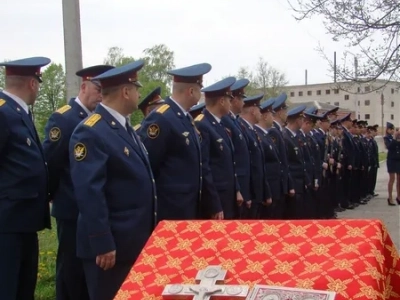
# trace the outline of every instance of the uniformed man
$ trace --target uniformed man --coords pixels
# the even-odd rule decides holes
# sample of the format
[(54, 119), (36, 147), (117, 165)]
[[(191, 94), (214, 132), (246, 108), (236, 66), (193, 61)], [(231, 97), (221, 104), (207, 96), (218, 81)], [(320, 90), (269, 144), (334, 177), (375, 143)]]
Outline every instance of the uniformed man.
[(231, 138), (234, 148), (234, 157), (236, 164), (236, 170), (240, 187), (241, 193), (246, 204), (240, 207), (240, 218), (247, 218), (246, 214), (246, 210), (251, 209), (252, 192), (251, 171), (251, 162), (249, 148), (249, 142), (248, 137), (245, 133), (246, 129), (240, 123), (238, 120), (239, 114), (243, 112), (245, 93), (245, 89), (249, 83), (249, 79), (239, 79), (231, 86), (231, 90), (233, 98), (231, 100), (231, 108), (229, 114), (222, 117), (222, 122), (226, 128), (228, 128), (231, 133)]
[(361, 171), (361, 176), (360, 197), (360, 201), (367, 202), (371, 199), (368, 196), (368, 188), (369, 188), (368, 184), (363, 184), (369, 182), (370, 173), (372, 164), (372, 158), (370, 145), (369, 140), (369, 131), (367, 130), (368, 122), (363, 120), (359, 120), (357, 124), (359, 128), (359, 136), (362, 153), (362, 156), (364, 160), (363, 164), (363, 168)]
[(206, 216), (210, 216), (214, 219), (237, 219), (239, 216), (239, 208), (243, 203), (243, 198), (240, 192), (235, 166), (233, 145), (230, 137), (231, 133), (224, 125), (221, 121), (222, 117), (228, 114), (230, 110), (230, 103), (232, 96), (230, 88), (236, 80), (234, 77), (229, 77), (203, 89), (205, 97), (206, 109), (195, 120), (202, 137), (201, 143), (203, 163), (202, 162), (204, 179), (202, 200), (210, 203), (208, 208), (205, 212)]
[(248, 143), (248, 151), (250, 155), (250, 173), (251, 179), (250, 194), (251, 206), (246, 209), (244, 218), (249, 219), (258, 219), (263, 206), (269, 205), (272, 203), (270, 187), (267, 180), (266, 174), (267, 172), (265, 168), (263, 148), (261, 144), (261, 140), (256, 133), (254, 125), (261, 119), (260, 106), (260, 102), (264, 96), (264, 94), (260, 94), (255, 96), (245, 98), (243, 109), (238, 121), (242, 127)]
[(283, 130), (283, 135), (287, 152), (289, 169), (295, 192), (295, 196), (287, 200), (287, 206), (286, 217), (289, 219), (303, 219), (307, 218), (307, 213), (305, 210), (304, 196), (308, 187), (311, 186), (311, 180), (307, 173), (304, 159), (304, 155), (300, 140), (298, 136), (298, 132), (302, 125), (303, 121), (303, 112), (307, 107), (303, 105), (300, 105), (289, 110), (287, 114), (287, 126)]
[(87, 68), (81, 70), (76, 73), (82, 80), (78, 96), (71, 101), (69, 105), (65, 105), (50, 116), (45, 128), (45, 139), (43, 143), (44, 154), (48, 163), (49, 175), (49, 187), (50, 197), (53, 201), (52, 210), (52, 216), (56, 218), (57, 226), (58, 246), (56, 266), (56, 300), (88, 299), (88, 295), (82, 263), (80, 259), (76, 257), (76, 224), (78, 216), (78, 210), (72, 185), (72, 181), (70, 173), (69, 152), (69, 141), (72, 133), (76, 126), (96, 108), (97, 104), (101, 102), (101, 87), (99, 82), (91, 81), (92, 78), (113, 68), (112, 66), (104, 65), (98, 65)]
[(270, 99), (261, 103), (260, 108), (261, 117), (255, 127), (258, 136), (260, 137), (263, 150), (264, 159), (263, 160), (265, 168), (265, 175), (271, 191), (272, 205), (260, 207), (260, 219), (283, 219), (285, 207), (285, 199), (283, 191), (283, 180), (286, 178), (282, 175), (283, 171), (277, 146), (271, 138), (269, 131), (273, 123), (273, 113), (272, 106), (274, 102), (273, 98)]
[(373, 197), (377, 197), (378, 195), (375, 191), (376, 184), (377, 178), (377, 174), (379, 166), (379, 151), (377, 143), (375, 139), (379, 125), (373, 125), (375, 126), (370, 126), (370, 138), (369, 142), (371, 143), (371, 148), (372, 160), (373, 164), (371, 168), (371, 175), (369, 179), (369, 194), (371, 198)]
[[(139, 108), (142, 112), (145, 118), (146, 117), (151, 113), (149, 112), (151, 112), (156, 109), (160, 106), (165, 103), (165, 101), (161, 96), (161, 87), (158, 87), (151, 92), (141, 101), (140, 102), (138, 106)], [(138, 124), (134, 126), (134, 130), (137, 131), (140, 129), (141, 125), (142, 124)]]
[(189, 220), (198, 218), (200, 213), (201, 205), (200, 201), (202, 182), (200, 137), (188, 110), (200, 100), (203, 76), (211, 70), (211, 65), (205, 63), (168, 71), (173, 77), (172, 95), (166, 98), (165, 103), (145, 118), (139, 131), (142, 140), (148, 152), (157, 187), (158, 203), (158, 220)]
[(300, 146), (302, 147), (306, 172), (310, 180), (310, 184), (307, 188), (304, 194), (305, 210), (306, 213), (305, 216), (310, 219), (314, 219), (318, 218), (318, 200), (317, 193), (321, 179), (320, 173), (321, 168), (320, 163), (320, 155), (319, 146), (317, 142), (313, 140), (309, 134), (315, 125), (316, 121), (320, 119), (318, 116), (311, 114), (303, 113), (304, 117), (303, 123), (298, 133), (299, 137)]
[(40, 69), (50, 63), (50, 59), (43, 57), (34, 57), (1, 63), (0, 66), (5, 66), (5, 90), (0, 92), (0, 215), (0, 298), (6, 300), (33, 300), (38, 270), (38, 239), (37, 232), (50, 227), (48, 187), (48, 174), (42, 147), (28, 106), (34, 104), (39, 92), (39, 86), (42, 81)]
[(292, 179), (290, 174), (288, 161), (287, 152), (282, 132), (286, 122), (287, 116), (287, 112), (288, 106), (286, 105), (287, 95), (286, 93), (281, 93), (278, 97), (274, 98), (274, 102), (272, 108), (274, 112), (274, 118), (273, 125), (268, 131), (272, 139), (276, 144), (278, 148), (281, 163), (282, 167), (283, 185), (283, 193), (289, 197), (294, 197), (295, 191)]
[(92, 79), (101, 83), (103, 101), (95, 108), (95, 113), (77, 126), (71, 137), (70, 145), (71, 176), (79, 211), (77, 230), (77, 256), (82, 259), (89, 293), (91, 300), (110, 300), (114, 297), (149, 237), (156, 223), (156, 196), (154, 180), (145, 148), (127, 120), (127, 116), (138, 108), (140, 83), (138, 79), (138, 71), (145, 65), (141, 59), (123, 66), (112, 69)]
[(349, 113), (340, 120), (343, 130), (343, 161), (342, 165), (343, 173), (343, 180), (342, 178), (343, 186), (343, 199), (342, 206), (346, 209), (354, 209), (355, 207), (351, 200), (352, 175), (353, 167), (355, 164), (355, 156), (357, 155), (355, 146), (353, 138), (350, 130), (352, 127), (351, 113)]
[(192, 118), (195, 119), (198, 115), (202, 113), (202, 112), (205, 107), (205, 103), (203, 102), (204, 103), (200, 103), (195, 105), (190, 108), (189, 112)]

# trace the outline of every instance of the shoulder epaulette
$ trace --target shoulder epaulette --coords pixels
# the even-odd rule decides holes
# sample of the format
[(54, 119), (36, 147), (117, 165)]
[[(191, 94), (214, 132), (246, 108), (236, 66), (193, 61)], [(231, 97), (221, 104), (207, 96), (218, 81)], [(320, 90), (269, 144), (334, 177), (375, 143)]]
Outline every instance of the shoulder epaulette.
[(197, 122), (202, 120), (204, 118), (204, 114), (200, 114), (195, 118), (195, 122), (196, 120)]
[(6, 102), (4, 99), (0, 99), (0, 107), (4, 105)]
[(134, 126), (133, 128), (136, 132), (141, 126), (141, 124), (138, 124)]
[(67, 111), (71, 109), (71, 106), (70, 105), (66, 105), (62, 107), (55, 111), (58, 113), (63, 114)]
[(92, 127), (101, 119), (101, 115), (99, 114), (95, 114), (91, 115), (85, 122), (84, 120), (84, 125), (89, 126), (87, 127)]
[(162, 114), (166, 112), (170, 107), (168, 104), (165, 104), (161, 106), (155, 111), (158, 113)]

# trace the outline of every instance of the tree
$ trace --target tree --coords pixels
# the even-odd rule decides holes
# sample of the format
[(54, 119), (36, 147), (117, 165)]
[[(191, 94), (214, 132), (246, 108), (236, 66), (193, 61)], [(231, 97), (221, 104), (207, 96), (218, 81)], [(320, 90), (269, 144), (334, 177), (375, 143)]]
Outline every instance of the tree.
[(117, 67), (124, 65), (131, 62), (135, 61), (134, 57), (129, 56), (125, 56), (123, 52), (123, 49), (118, 47), (110, 47), (108, 51), (106, 58), (104, 60), (104, 64), (105, 64)]
[(62, 65), (60, 64), (52, 63), (43, 71), (42, 76), (43, 81), (41, 85), (39, 94), (35, 104), (32, 109), (35, 122), (39, 136), (43, 138), (45, 124), (47, 123), (48, 119), (53, 112), (65, 104), (66, 90), (65, 82), (66, 80), (65, 73)]
[[(295, 18), (300, 21), (315, 17), (322, 17), (325, 28), (335, 41), (341, 41), (346, 42), (348, 50), (344, 54), (343, 65), (337, 68), (337, 76), (339, 80), (348, 81), (353, 81), (357, 83), (374, 81), (378, 78), (385, 78), (389, 80), (398, 80), (400, 75), (400, 2), (395, 0), (288, 0), (296, 15)], [(324, 53), (323, 49), (320, 45), (317, 50), (323, 55), (333, 70), (333, 64)], [(358, 66), (354, 65), (352, 61), (356, 61)], [(373, 90), (381, 88), (381, 86)]]
[(267, 63), (263, 58), (259, 58), (259, 59), (255, 68), (255, 72), (250, 71), (248, 67), (240, 67), (238, 73), (236, 77), (239, 79), (245, 78), (249, 80), (250, 84), (246, 88), (246, 94), (251, 96), (257, 94), (264, 93), (264, 99), (277, 96), (281, 92), (283, 91), (283, 88), (288, 82), (285, 75)]
[[(143, 57), (140, 57), (146, 62), (143, 68), (139, 73), (139, 80), (143, 86), (140, 91), (142, 98), (147, 96), (151, 91), (160, 86), (162, 90), (162, 98), (169, 94), (170, 88), (170, 77), (166, 72), (175, 67), (174, 60), (174, 52), (170, 50), (165, 44), (160, 44), (146, 49), (143, 52)], [(120, 66), (136, 60), (133, 57), (124, 55), (122, 48), (117, 47), (113, 47), (109, 49), (107, 56), (104, 60), (104, 63), (116, 66)], [(137, 111), (132, 114), (131, 119), (132, 124), (139, 124), (143, 118), (141, 111)]]

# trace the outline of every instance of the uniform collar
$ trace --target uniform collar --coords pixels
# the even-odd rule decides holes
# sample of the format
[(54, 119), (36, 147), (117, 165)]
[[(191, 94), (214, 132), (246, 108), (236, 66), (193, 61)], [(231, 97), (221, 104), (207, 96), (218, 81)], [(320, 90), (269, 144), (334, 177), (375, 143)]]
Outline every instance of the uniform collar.
[(188, 112), (184, 110), (182, 106), (175, 100), (170, 96), (171, 97), (169, 97), (172, 102), (175, 103), (185, 116), (189, 113)]
[(111, 108), (107, 106), (102, 103), (99, 104), (112, 115), (125, 129), (126, 127), (126, 117), (125, 117), (118, 112)]
[(2, 92), (6, 95), (8, 96), (19, 105), (20, 105), (27, 114), (29, 114), (29, 108), (28, 106), (22, 99), (15, 95), (11, 93), (4, 90)]
[(77, 96), (74, 100), (87, 114), (88, 116), (92, 114), (92, 113), (81, 101)]

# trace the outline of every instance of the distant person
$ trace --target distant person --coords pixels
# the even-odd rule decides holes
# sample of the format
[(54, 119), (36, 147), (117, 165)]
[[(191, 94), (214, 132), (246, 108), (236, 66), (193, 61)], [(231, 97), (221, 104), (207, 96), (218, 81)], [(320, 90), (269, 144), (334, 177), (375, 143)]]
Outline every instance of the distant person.
[[(387, 121), (386, 126), (386, 134), (384, 138), (385, 146), (388, 151), (387, 156), (387, 170), (389, 174), (388, 189), (388, 197), (387, 201), (389, 206), (395, 206), (397, 201), (400, 206), (400, 132), (395, 132), (395, 128), (393, 124)], [(396, 203), (393, 199), (392, 192), (393, 194), (393, 185), (396, 179), (396, 190), (397, 194), (396, 199)]]
[[(161, 87), (158, 87), (151, 92), (138, 104), (138, 108), (140, 109), (143, 114), (144, 118), (146, 118), (150, 113), (151, 112), (160, 106), (165, 103), (165, 101), (161, 96)], [(134, 126), (135, 131), (139, 130), (142, 124), (138, 124)]]

